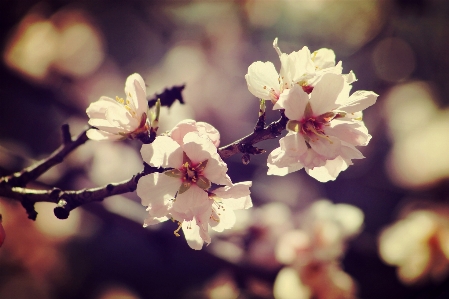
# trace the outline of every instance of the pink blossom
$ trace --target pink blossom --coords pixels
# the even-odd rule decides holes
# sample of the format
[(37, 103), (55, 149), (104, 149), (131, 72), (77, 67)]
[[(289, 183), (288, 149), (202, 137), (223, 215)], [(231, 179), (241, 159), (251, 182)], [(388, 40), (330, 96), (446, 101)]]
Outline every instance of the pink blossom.
[[(332, 50), (323, 48), (311, 53), (309, 49), (305, 46), (300, 50), (289, 54), (282, 53), (277, 44), (277, 37), (272, 44), (278, 54), (281, 62), (281, 68), (278, 74), (272, 62), (263, 62), (259, 61), (255, 62), (249, 66), (248, 72), (245, 76), (249, 91), (255, 96), (261, 99), (270, 100), (274, 103), (286, 92), (284, 91), (290, 89), (299, 84), (305, 92), (310, 93), (325, 73), (329, 73), (342, 74), (342, 69), (341, 62), (335, 65), (335, 55)], [(352, 71), (348, 74), (343, 76), (349, 85), (356, 80), (355, 76)]]
[[(233, 185), (226, 173), (227, 167), (218, 154), (216, 146), (219, 140), (219, 134), (217, 130), (208, 124), (188, 120), (180, 123), (168, 134), (171, 136), (158, 136), (153, 143), (143, 145), (141, 151), (143, 160), (153, 167), (169, 168), (165, 172), (146, 175), (139, 180), (137, 187), (137, 194), (142, 199), (142, 204), (148, 207), (149, 218), (145, 220), (145, 225), (149, 225), (172, 219), (180, 224), (175, 234), (182, 228), (189, 246), (195, 249), (201, 249), (204, 242), (210, 243), (209, 226), (218, 231), (232, 227), (235, 221), (234, 209), (248, 208), (252, 205), (249, 193), (250, 182), (244, 182)], [(212, 183), (223, 186), (211, 191)]]
[(116, 97), (116, 100), (103, 96), (97, 101), (89, 105), (86, 112), (90, 119), (89, 124), (97, 129), (87, 130), (87, 136), (93, 140), (116, 140), (128, 138), (132, 139), (137, 138), (141, 134), (146, 134), (149, 128), (149, 124), (147, 118), (147, 113), (148, 104), (146, 98), (146, 91), (145, 84), (142, 78), (139, 74), (132, 74), (126, 79), (125, 89), (126, 99)]
[(286, 93), (281, 96), (274, 106), (274, 109), (285, 109), (285, 115), (290, 119), (287, 124), (288, 134), (280, 140), (280, 147), (274, 150), (268, 158), (269, 174), (282, 175), (305, 168), (308, 173), (320, 181), (334, 180), (338, 174), (352, 164), (352, 159), (360, 159), (364, 156), (354, 147), (367, 145), (371, 137), (361, 119), (353, 117), (355, 115), (360, 116), (362, 110), (375, 103), (377, 96), (374, 92), (366, 91), (358, 91), (349, 96), (350, 86), (342, 75), (327, 73), (321, 79), (310, 94), (306, 92), (299, 86), (295, 86)]

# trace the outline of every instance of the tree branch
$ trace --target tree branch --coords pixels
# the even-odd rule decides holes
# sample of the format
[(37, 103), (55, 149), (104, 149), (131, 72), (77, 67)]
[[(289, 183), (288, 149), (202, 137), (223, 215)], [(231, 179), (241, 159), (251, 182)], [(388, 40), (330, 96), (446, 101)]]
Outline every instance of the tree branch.
[[(87, 141), (86, 130), (82, 133), (74, 140), (71, 139), (68, 125), (62, 126), (63, 144), (47, 158), (34, 165), (12, 175), (0, 179), (0, 196), (6, 197), (19, 201), (23, 206), (27, 212), (29, 218), (35, 220), (37, 215), (33, 205), (37, 202), (52, 202), (58, 204), (54, 211), (56, 216), (61, 219), (66, 219), (69, 215), (70, 211), (82, 205), (93, 202), (100, 201), (109, 196), (135, 191), (140, 178), (145, 175), (156, 172), (164, 172), (163, 168), (152, 167), (144, 162), (144, 170), (134, 175), (130, 179), (117, 183), (111, 183), (101, 187), (79, 190), (62, 190), (58, 188), (54, 188), (50, 190), (40, 190), (25, 188), (27, 183), (38, 178), (42, 174), (55, 165), (62, 162), (69, 153)], [(238, 153), (244, 153), (243, 160), (245, 164), (249, 163), (249, 155), (254, 154), (260, 154), (266, 151), (257, 148), (252, 146), (260, 141), (277, 138), (285, 128), (288, 120), (281, 110), (281, 118), (267, 126), (263, 127), (265, 116), (264, 112), (260, 114), (258, 121), (252, 133), (228, 145), (218, 149), (219, 155), (224, 159), (228, 158)]]
[(63, 144), (56, 150), (47, 158), (40, 161), (33, 165), (11, 175), (0, 179), (0, 183), (7, 183), (11, 186), (18, 187), (25, 187), (27, 183), (35, 180), (41, 175), (47, 171), (52, 167), (62, 162), (67, 155), (79, 146), (85, 143), (88, 139), (86, 134), (86, 130), (79, 135), (75, 140), (72, 140), (69, 129), (69, 125), (65, 124), (61, 127), (62, 133)]
[[(262, 129), (260, 129), (257, 124), (254, 131), (250, 134), (228, 145), (222, 147), (217, 150), (222, 159), (228, 158), (238, 153), (249, 154), (259, 154), (265, 151), (255, 148), (253, 145), (259, 142), (270, 139), (274, 139), (278, 137), (286, 127), (288, 120), (283, 111), (281, 111), (281, 118)], [(260, 116), (259, 118), (258, 125), (260, 122)]]

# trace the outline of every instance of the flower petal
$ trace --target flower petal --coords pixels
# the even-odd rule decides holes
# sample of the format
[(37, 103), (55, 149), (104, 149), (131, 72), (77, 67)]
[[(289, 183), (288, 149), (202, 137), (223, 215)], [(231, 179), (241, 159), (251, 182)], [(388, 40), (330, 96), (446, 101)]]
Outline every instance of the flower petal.
[(201, 250), (204, 242), (200, 235), (200, 228), (196, 225), (196, 221), (194, 219), (190, 221), (184, 221), (182, 224), (182, 229), (187, 242), (189, 246), (193, 249), (197, 250)]
[(206, 192), (197, 186), (192, 184), (190, 188), (181, 194), (178, 195), (173, 205), (173, 209), (176, 213), (185, 214), (184, 219), (190, 219), (198, 213), (198, 209), (204, 205), (210, 202), (210, 200)]
[(139, 74), (135, 73), (127, 77), (125, 85), (125, 93), (127, 98), (130, 102), (134, 111), (135, 111), (138, 117), (147, 111), (148, 103), (146, 99), (146, 87), (143, 78)]
[(342, 103), (342, 106), (338, 109), (349, 113), (354, 113), (360, 111), (361, 111), (372, 105), (376, 102), (378, 95), (371, 91), (367, 91), (362, 90), (354, 92), (349, 98), (348, 98), (346, 102)]
[(328, 135), (335, 136), (341, 140), (357, 146), (366, 146), (371, 138), (366, 127), (362, 122), (348, 122), (337, 120), (331, 121), (331, 126), (325, 128), (324, 132)]
[(322, 138), (318, 137), (313, 139), (310, 139), (309, 144), (313, 150), (327, 159), (333, 159), (337, 157), (340, 153), (341, 149), (341, 140), (333, 136), (327, 136), (326, 138)]
[(335, 158), (337, 159), (332, 160), (328, 160), (324, 166), (318, 167), (311, 169), (306, 168), (306, 172), (311, 176), (321, 182), (326, 182), (332, 180), (332, 181), (336, 179), (340, 172), (346, 170), (348, 166), (344, 159), (340, 157)]
[(221, 187), (214, 190), (213, 192), (217, 197), (222, 199), (223, 204), (226, 204), (226, 207), (233, 210), (242, 209), (247, 209), (252, 207), (252, 203), (250, 195), (250, 191), (249, 189), (253, 183), (250, 181), (244, 181), (246, 182), (241, 182), (234, 184), (230, 186)]
[(139, 179), (136, 191), (141, 200), (142, 205), (149, 206), (147, 210), (152, 217), (162, 217), (168, 214), (173, 200), (179, 185), (180, 180), (170, 177), (160, 173), (152, 173)]
[(152, 166), (157, 167), (168, 167), (177, 168), (181, 167), (182, 163), (182, 148), (174, 140), (167, 136), (159, 136), (150, 144), (146, 144), (142, 145), (141, 152), (142, 157), (145, 162)]
[(306, 106), (309, 101), (309, 96), (303, 90), (299, 85), (295, 85), (292, 89), (285, 90), (280, 96), (279, 99), (274, 106), (273, 109), (285, 109), (285, 115), (291, 120), (301, 120), (304, 115), (304, 111)]
[(334, 51), (330, 49), (324, 48), (322, 48), (312, 53), (311, 58), (313, 61), (316, 67), (320, 69), (324, 69), (332, 67), (336, 66), (335, 65), (335, 61), (336, 57)]
[(107, 140), (118, 140), (123, 139), (123, 136), (116, 134), (110, 133), (105, 131), (101, 131), (96, 129), (89, 129), (86, 133), (87, 137), (92, 140), (100, 141)]
[(248, 72), (245, 77), (249, 91), (255, 96), (262, 99), (269, 100), (271, 99), (270, 95), (270, 91), (273, 89), (275, 93), (279, 93), (279, 76), (272, 62), (264, 62), (258, 61), (251, 64), (248, 68)]
[(343, 88), (344, 83), (344, 79), (341, 75), (326, 73), (316, 85), (312, 91), (310, 101), (312, 109), (314, 115), (320, 115), (331, 111), (335, 109), (339, 106), (336, 102), (339, 95)]

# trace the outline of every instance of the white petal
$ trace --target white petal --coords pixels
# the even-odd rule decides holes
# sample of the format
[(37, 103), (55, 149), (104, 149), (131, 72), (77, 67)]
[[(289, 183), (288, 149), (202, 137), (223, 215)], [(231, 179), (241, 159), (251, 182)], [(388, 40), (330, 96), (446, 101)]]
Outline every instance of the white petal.
[(152, 173), (139, 179), (136, 191), (141, 200), (142, 205), (147, 206), (149, 214), (154, 217), (162, 217), (167, 215), (168, 213), (177, 190), (179, 189), (180, 181), (179, 179), (173, 178), (161, 173)]
[(375, 103), (378, 96), (377, 94), (371, 91), (367, 91), (361, 90), (362, 91), (357, 91), (352, 94), (345, 103), (342, 103), (342, 106), (338, 109), (349, 113), (354, 113), (360, 111), (361, 111), (374, 104)]
[(86, 133), (87, 137), (92, 140), (102, 141), (105, 140), (119, 140), (123, 138), (123, 136), (95, 129), (89, 129)]
[(311, 176), (321, 182), (326, 182), (331, 180), (335, 180), (339, 173), (344, 170), (347, 169), (348, 165), (346, 163), (341, 157), (337, 157), (336, 159), (332, 160), (328, 160), (324, 166), (318, 167), (311, 169), (306, 168), (306, 172)]
[(125, 93), (127, 98), (132, 105), (137, 115), (140, 116), (146, 112), (148, 103), (146, 99), (146, 87), (143, 78), (139, 74), (135, 73), (127, 78), (125, 85)]
[(223, 203), (225, 203), (226, 207), (234, 210), (241, 209), (247, 209), (252, 207), (252, 203), (250, 195), (250, 191), (249, 189), (253, 183), (250, 181), (246, 181), (244, 182), (240, 182), (231, 186), (227, 186), (216, 189), (212, 192), (218, 197), (222, 199)]
[(324, 75), (314, 88), (312, 92), (310, 101), (313, 113), (317, 116), (333, 110), (339, 106), (336, 102), (339, 95), (343, 88), (344, 83), (344, 79), (341, 75), (331, 74), (330, 73)]
[(299, 85), (295, 85), (292, 89), (286, 90), (283, 92), (274, 106), (273, 109), (285, 109), (285, 115), (291, 120), (301, 120), (304, 115), (304, 111), (306, 106), (309, 101), (309, 96), (303, 90)]
[(316, 67), (320, 68), (318, 69), (323, 69), (333, 67), (335, 66), (335, 59), (336, 57), (334, 51), (330, 49), (324, 48), (322, 48), (312, 53), (312, 59)]
[(272, 151), (269, 156), (267, 162), (268, 170), (267, 175), (273, 175), (284, 176), (292, 172), (297, 171), (303, 168), (303, 164), (299, 162), (297, 158), (285, 156), (285, 152), (279, 147)]
[(88, 108), (86, 110), (87, 115), (91, 118), (101, 118), (105, 119), (105, 114), (108, 108), (114, 106), (123, 107), (123, 105), (122, 105), (116, 101), (108, 97), (102, 96), (99, 100), (95, 102), (90, 104)]
[(233, 227), (236, 221), (236, 219), (234, 211), (230, 208), (228, 208), (224, 203), (221, 209), (220, 207), (220, 210), (216, 210), (214, 217), (218, 217), (219, 221), (218, 222), (212, 219), (211, 219), (209, 223), (211, 224), (212, 229), (218, 232), (221, 232), (225, 230), (225, 229), (229, 229)]
[(207, 204), (211, 205), (211, 201), (208, 196), (208, 195), (204, 190), (193, 184), (192, 184), (188, 190), (181, 194), (178, 194), (176, 200), (173, 205), (173, 209), (175, 212), (187, 214), (186, 215), (189, 219), (191, 215), (195, 215), (198, 213), (198, 209), (200, 209)]
[(271, 89), (274, 89), (275, 93), (279, 93), (279, 76), (274, 66), (271, 62), (264, 62), (258, 61), (251, 64), (248, 68), (248, 72), (245, 76), (248, 88), (251, 93), (258, 98), (264, 99), (268, 100), (271, 99), (270, 94)]
[(305, 153), (308, 149), (304, 138), (301, 134), (293, 132), (289, 132), (287, 135), (280, 139), (279, 144), (280, 142), (280, 148), (286, 152), (285, 155), (289, 156), (298, 157)]
[(163, 216), (165, 217), (154, 217), (150, 216), (144, 220), (144, 225), (142, 226), (146, 227), (147, 226), (156, 224), (167, 221), (170, 218)]
[(200, 235), (200, 229), (196, 224), (196, 220), (191, 220), (193, 221), (184, 221), (182, 224), (182, 229), (187, 242), (189, 246), (193, 249), (197, 250), (201, 250), (204, 242)]
[(196, 164), (206, 160), (208, 160), (207, 165), (202, 174), (211, 181), (217, 184), (229, 185), (232, 183), (227, 175), (227, 166), (225, 162), (221, 159), (217, 152), (217, 149), (213, 143), (209, 140), (201, 137), (195, 132), (191, 132), (186, 134), (184, 138), (184, 143), (183, 148), (185, 152), (192, 162)]
[(312, 137), (315, 138), (310, 140), (309, 144), (313, 150), (327, 159), (333, 159), (337, 157), (340, 153), (341, 151), (341, 142), (338, 138), (331, 136), (325, 138), (319, 137)]
[[(300, 50), (287, 55), (284, 53), (280, 55), (281, 65), (280, 75), (285, 87), (289, 88), (291, 84), (297, 83), (314, 74), (315, 74), (315, 67), (313, 62), (311, 58), (310, 50), (305, 46)], [(284, 84), (287, 83), (287, 85)]]
[(367, 145), (371, 137), (368, 133), (366, 126), (361, 122), (345, 122), (337, 120), (331, 121), (331, 126), (325, 128), (324, 132), (328, 135), (334, 136), (341, 140), (357, 146), (362, 146)]
[(141, 152), (142, 157), (145, 162), (152, 166), (157, 167), (168, 167), (177, 168), (181, 167), (183, 154), (182, 153), (182, 148), (174, 140), (167, 136), (159, 136), (150, 144), (146, 144), (142, 145)]

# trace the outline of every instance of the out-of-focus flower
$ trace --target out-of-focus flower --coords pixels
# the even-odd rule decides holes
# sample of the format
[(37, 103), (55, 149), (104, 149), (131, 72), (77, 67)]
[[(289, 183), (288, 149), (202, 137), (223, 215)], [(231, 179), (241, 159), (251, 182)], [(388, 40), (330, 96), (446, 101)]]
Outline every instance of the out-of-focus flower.
[[(281, 262), (290, 266), (280, 271), (275, 283), (275, 298), (313, 298), (327, 299), (342, 298), (355, 298), (355, 285), (351, 277), (342, 270), (339, 264), (339, 259), (343, 256), (347, 240), (360, 232), (364, 217), (361, 210), (348, 204), (334, 204), (325, 200), (321, 200), (314, 203), (301, 217), (302, 221), (299, 229), (288, 232), (281, 237), (276, 248), (276, 258)], [(282, 287), (288, 281), (296, 283), (291, 292), (287, 294)]]
[[(219, 140), (219, 132), (209, 124), (188, 120), (180, 123), (166, 136), (158, 136), (153, 143), (142, 146), (141, 153), (144, 160), (151, 166), (169, 168), (163, 173), (154, 173), (143, 177), (138, 181), (137, 193), (142, 200), (143, 205), (148, 206), (149, 218), (145, 220), (145, 225), (149, 225), (164, 221), (170, 218), (179, 223), (179, 227), (175, 232), (182, 228), (188, 243), (193, 249), (201, 249), (204, 242), (210, 243), (210, 237), (208, 233), (209, 225), (218, 232), (233, 226), (235, 222), (234, 209), (246, 209), (252, 206), (249, 188), (252, 182), (242, 182), (234, 185), (226, 173), (228, 168), (217, 152), (216, 144)], [(223, 186), (211, 191), (212, 183)]]
[(400, 280), (407, 284), (413, 284), (422, 281), (428, 280), (439, 281), (448, 275), (449, 267), (449, 211), (446, 209), (427, 209), (425, 210), (417, 210), (410, 213), (405, 217), (384, 230), (379, 237), (379, 250), (381, 258), (388, 264), (397, 266), (397, 273)]
[[(280, 74), (278, 74), (272, 62), (263, 62), (259, 61), (255, 62), (249, 66), (248, 72), (245, 76), (249, 90), (252, 94), (261, 99), (270, 100), (275, 104), (281, 96), (288, 96), (287, 90), (298, 84), (305, 92), (310, 93), (314, 87), (324, 74), (329, 73), (341, 74), (342, 70), (341, 61), (335, 66), (335, 55), (332, 50), (323, 48), (311, 53), (309, 49), (305, 46), (300, 50), (289, 54), (282, 53), (277, 44), (277, 37), (272, 44), (278, 54), (281, 61), (281, 65)], [(343, 76), (349, 84), (355, 81), (355, 75), (351, 72), (347, 75)]]
[(149, 126), (149, 122), (147, 118), (147, 112), (148, 106), (146, 98), (146, 93), (145, 84), (142, 78), (139, 74), (132, 74), (126, 79), (125, 89), (126, 99), (116, 97), (116, 100), (103, 96), (98, 101), (89, 105), (86, 112), (90, 119), (89, 124), (98, 129), (91, 129), (87, 131), (87, 136), (93, 140), (116, 140), (129, 138), (133, 139), (148, 135)]
[(303, 90), (300, 86), (296, 85), (276, 102), (273, 109), (285, 109), (285, 115), (290, 119), (286, 126), (289, 132), (286, 136), (280, 139), (280, 146), (271, 153), (268, 159), (269, 174), (282, 175), (305, 168), (308, 174), (322, 182), (336, 179), (339, 173), (352, 164), (352, 159), (360, 159), (364, 156), (354, 147), (367, 145), (371, 137), (361, 119), (361, 111), (375, 103), (377, 96), (373, 91), (358, 91), (349, 96), (350, 86), (341, 75), (328, 73), (323, 75), (321, 79), (309, 94)]

